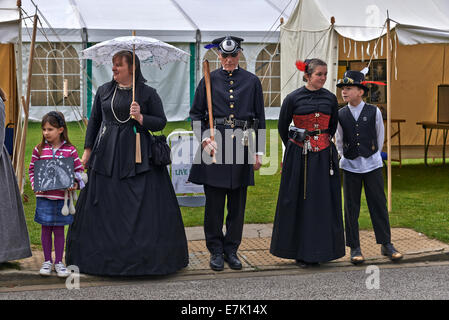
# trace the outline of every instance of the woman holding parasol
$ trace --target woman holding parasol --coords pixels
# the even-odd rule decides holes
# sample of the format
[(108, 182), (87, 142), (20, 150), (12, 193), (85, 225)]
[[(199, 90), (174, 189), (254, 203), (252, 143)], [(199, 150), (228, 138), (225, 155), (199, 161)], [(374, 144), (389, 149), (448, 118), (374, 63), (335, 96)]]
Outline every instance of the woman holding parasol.
[[(151, 163), (151, 136), (148, 131), (160, 131), (166, 126), (166, 119), (161, 100), (155, 89), (147, 86), (141, 72), (139, 58), (135, 55), (135, 75), (133, 79), (133, 52), (124, 50), (113, 55), (113, 80), (99, 87), (96, 94), (86, 134), (85, 149), (82, 159), (83, 163), (88, 167), (89, 181), (78, 200), (74, 222), (70, 227), (67, 239), (67, 264), (77, 265), (82, 273), (101, 275), (156, 275), (172, 273), (188, 265), (187, 243), (181, 214), (170, 178), (165, 167), (156, 166)], [(136, 161), (136, 134), (140, 134), (140, 161)]]

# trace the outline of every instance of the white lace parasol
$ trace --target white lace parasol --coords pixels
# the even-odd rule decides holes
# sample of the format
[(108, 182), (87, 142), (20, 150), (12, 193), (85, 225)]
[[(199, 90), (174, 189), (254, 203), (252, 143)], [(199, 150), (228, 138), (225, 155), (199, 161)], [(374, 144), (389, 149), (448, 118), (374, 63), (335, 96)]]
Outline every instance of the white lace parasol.
[(160, 68), (164, 65), (171, 62), (180, 61), (188, 62), (190, 54), (184, 51), (162, 41), (150, 37), (134, 36), (125, 36), (116, 38), (99, 43), (91, 47), (81, 51), (81, 58), (93, 60), (97, 65), (112, 64), (112, 58), (115, 53), (122, 50), (126, 50), (133, 51), (133, 46), (134, 44), (136, 54), (142, 63), (153, 64)]

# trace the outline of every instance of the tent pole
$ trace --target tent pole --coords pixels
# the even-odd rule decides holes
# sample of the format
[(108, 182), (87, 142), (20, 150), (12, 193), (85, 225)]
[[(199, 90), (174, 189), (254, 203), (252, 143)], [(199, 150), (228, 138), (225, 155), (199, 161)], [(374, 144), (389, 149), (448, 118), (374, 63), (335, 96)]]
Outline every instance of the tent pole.
[(22, 103), (24, 110), (25, 116), (20, 143), (18, 160), (16, 170), (17, 179), (20, 192), (23, 193), (23, 187), (24, 161), (24, 157), (26, 142), (26, 138), (28, 122), (31, 90), (31, 85), (32, 67), (34, 58), (35, 48), (35, 44), (37, 29), (37, 24), (38, 18), (37, 13), (34, 15), (33, 30), (30, 48), (30, 55), (28, 68), (27, 85), (26, 97), (24, 100), (22, 97)]
[[(82, 62), (82, 68), (83, 70), (82, 75), (82, 79), (83, 89), (81, 92), (83, 98), (81, 99), (82, 109), (82, 117), (83, 123), (87, 118), (87, 103), (88, 99), (87, 98), (88, 94), (87, 93), (89, 89), (86, 87), (88, 87), (87, 82), (90, 81), (86, 78), (87, 70), (87, 60), (83, 59)], [(88, 39), (87, 28), (83, 27), (81, 32), (82, 46), (82, 50), (87, 49), (88, 45)]]
[(201, 32), (198, 28), (196, 31), (196, 50), (195, 55), (196, 53), (195, 60), (196, 67), (195, 70), (195, 87), (199, 82), (201, 78), (200, 76), (201, 56), (201, 40), (202, 42)]
[(21, 117), (22, 113), (21, 103), (20, 97), (22, 96), (22, 37), (22, 26), (21, 28), (22, 16), (21, 3), (19, 0), (16, 5), (19, 9), (20, 24), (19, 29), (19, 39), (18, 43), (14, 45), (17, 49), (13, 51), (15, 51), (16, 71), (17, 98), (15, 102), (16, 106), (16, 110), (14, 114), (14, 121), (13, 156), (12, 160), (13, 168), (16, 168), (17, 164), (17, 160), (19, 143), (18, 142), (22, 128)]
[[(133, 77), (132, 95), (132, 102), (136, 101), (135, 100), (135, 45), (133, 44)], [(132, 32), (132, 36), (135, 37), (136, 35), (136, 31), (133, 30)]]
[(388, 208), (388, 212), (391, 212), (392, 208), (392, 204), (391, 193), (392, 185), (391, 162), (391, 54), (392, 50), (391, 43), (390, 25), (390, 21), (387, 10), (387, 131), (387, 157), (388, 155), (387, 162), (387, 187), (388, 195), (387, 200)]

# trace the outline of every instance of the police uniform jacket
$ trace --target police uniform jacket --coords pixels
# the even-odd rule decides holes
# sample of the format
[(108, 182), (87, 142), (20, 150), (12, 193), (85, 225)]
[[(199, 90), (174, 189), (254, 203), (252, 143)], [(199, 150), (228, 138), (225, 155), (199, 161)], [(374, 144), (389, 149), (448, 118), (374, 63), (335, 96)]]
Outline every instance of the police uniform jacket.
[[(242, 147), (243, 128), (226, 124), (216, 124), (215, 129), (216, 140), (218, 144), (217, 163), (212, 165), (210, 161), (206, 163), (201, 158), (202, 149), (200, 145), (188, 180), (197, 184), (206, 184), (211, 186), (232, 189), (243, 186), (254, 185), (253, 158), (252, 152), (264, 152), (264, 141), (259, 142), (257, 131), (265, 128), (265, 119), (262, 87), (259, 78), (255, 75), (239, 67), (231, 72), (222, 69), (218, 69), (210, 73), (212, 99), (212, 111), (214, 119), (223, 122), (223, 119), (232, 120), (248, 121), (249, 125), (253, 124), (253, 120), (257, 118), (256, 140), (249, 143), (255, 148)], [(205, 132), (209, 127), (207, 101), (205, 82), (203, 78), (198, 85), (190, 113), (192, 124), (195, 129), (194, 121), (201, 121), (201, 137), (199, 130), (195, 130), (197, 137), (200, 142), (205, 138), (209, 137), (209, 132)], [(244, 158), (236, 157), (238, 150), (243, 150)], [(221, 140), (217, 137), (219, 131)]]

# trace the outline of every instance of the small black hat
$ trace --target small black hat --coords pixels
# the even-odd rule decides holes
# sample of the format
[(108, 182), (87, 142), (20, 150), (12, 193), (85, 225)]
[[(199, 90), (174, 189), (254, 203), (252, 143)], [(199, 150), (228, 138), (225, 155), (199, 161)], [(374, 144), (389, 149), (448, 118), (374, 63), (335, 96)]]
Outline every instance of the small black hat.
[(219, 51), (224, 53), (231, 54), (237, 52), (241, 50), (241, 42), (245, 40), (244, 39), (237, 37), (228, 35), (228, 36), (215, 39), (212, 42), (213, 45), (217, 46)]
[(365, 94), (369, 91), (369, 88), (365, 86), (365, 76), (363, 72), (358, 71), (349, 70), (345, 72), (343, 79), (340, 79), (337, 84), (337, 87), (342, 88), (340, 87), (347, 86), (356, 86), (362, 89), (363, 89)]

